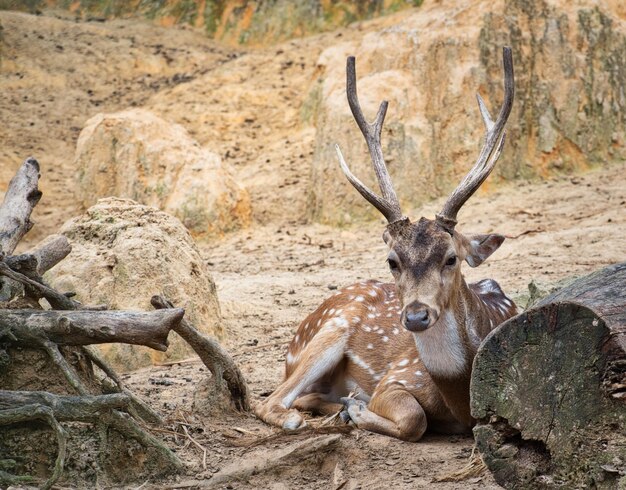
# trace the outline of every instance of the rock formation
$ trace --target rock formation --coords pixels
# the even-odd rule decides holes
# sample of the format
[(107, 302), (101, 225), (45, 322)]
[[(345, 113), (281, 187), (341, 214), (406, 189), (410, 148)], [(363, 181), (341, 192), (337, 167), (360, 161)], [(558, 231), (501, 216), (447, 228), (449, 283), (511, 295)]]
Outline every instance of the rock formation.
[(400, 199), (413, 206), (447, 192), (476, 160), (483, 129), (474, 95), (478, 91), (492, 108), (499, 105), (502, 95), (501, 47), (508, 44), (513, 48), (516, 77), (516, 102), (509, 121), (506, 147), (496, 172), (503, 179), (544, 176), (561, 171), (579, 170), (626, 156), (626, 96), (622, 85), (626, 75), (626, 23), (617, 3), (582, 1), (575, 4), (554, 0), (500, 0), (462, 3), (447, 1), (427, 3), (392, 27), (366, 34), (360, 41), (342, 43), (325, 50), (318, 60), (320, 79), (311, 92), (318, 100), (316, 145), (312, 173), (310, 216), (320, 221), (339, 223), (371, 213), (371, 206), (366, 206), (341, 175), (333, 146), (338, 142), (355, 174), (371, 185), (374, 179), (365, 144), (352, 119), (345, 96), (345, 59), (348, 54), (356, 55), (359, 93), (366, 116), (373, 120), (379, 103), (386, 98), (390, 103), (383, 135), (383, 150)]
[(87, 122), (78, 139), (74, 165), (77, 173), (77, 197), (83, 209), (92, 205), (100, 198), (111, 196), (130, 198), (144, 204), (157, 207), (178, 217), (195, 236), (213, 236), (248, 225), (250, 218), (250, 204), (247, 192), (236, 183), (218, 155), (203, 148), (191, 138), (182, 126), (168, 123), (148, 111), (140, 109), (131, 109), (112, 114), (98, 114)]
[[(186, 316), (201, 332), (219, 336), (223, 333), (220, 321), (220, 311), (214, 283), (189, 233), (177, 219), (152, 207), (141, 205), (128, 199), (105, 198), (87, 210), (85, 214), (66, 223), (60, 232), (69, 239), (73, 250), (66, 259), (48, 272), (46, 276), (56, 288), (76, 292), (78, 300), (85, 304), (106, 304), (112, 309), (148, 310), (152, 308), (150, 301), (153, 295), (161, 292), (186, 310)], [(111, 344), (102, 349), (105, 357), (117, 368), (128, 370), (163, 359), (162, 355), (146, 348), (120, 344)], [(168, 359), (179, 359), (193, 352), (179, 337), (172, 334), (166, 355)]]

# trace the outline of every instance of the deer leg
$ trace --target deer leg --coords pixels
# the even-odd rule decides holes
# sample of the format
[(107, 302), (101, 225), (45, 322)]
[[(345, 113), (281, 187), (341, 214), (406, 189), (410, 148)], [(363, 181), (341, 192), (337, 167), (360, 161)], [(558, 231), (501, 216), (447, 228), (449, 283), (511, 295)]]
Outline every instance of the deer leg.
[(335, 414), (344, 408), (344, 404), (329, 399), (329, 396), (321, 393), (311, 393), (300, 397), (294, 401), (293, 408), (305, 412), (310, 412), (314, 414), (327, 415)]
[(341, 398), (350, 417), (354, 424), (359, 428), (413, 442), (419, 440), (423, 435), (427, 426), (427, 422), (425, 412), (413, 395), (400, 386), (394, 384), (385, 390), (375, 392), (369, 404), (353, 398)]
[(301, 352), (300, 359), (292, 374), (271, 394), (266, 401), (254, 407), (255, 414), (267, 423), (286, 429), (294, 430), (304, 427), (306, 424), (302, 415), (296, 410), (291, 408), (295, 400), (312, 385), (318, 382), (337, 368), (344, 358), (347, 331), (331, 329), (322, 329)]

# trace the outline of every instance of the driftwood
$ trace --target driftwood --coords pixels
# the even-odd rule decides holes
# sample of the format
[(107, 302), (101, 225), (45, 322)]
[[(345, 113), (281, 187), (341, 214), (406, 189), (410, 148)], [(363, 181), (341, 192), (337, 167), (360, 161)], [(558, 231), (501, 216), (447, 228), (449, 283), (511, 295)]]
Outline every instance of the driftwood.
[(621, 488), (626, 485), (626, 263), (609, 267), (581, 279), (545, 298), (535, 307), (501, 325), (486, 338), (475, 359), (471, 387), (473, 416), (479, 420), (473, 432), (485, 462), (499, 483), (508, 488), (549, 488), (560, 486), (571, 488)]
[[(217, 341), (201, 333), (187, 320), (183, 319), (172, 329), (181, 336), (195, 351), (213, 375), (218, 392), (222, 393), (227, 389), (228, 397), (234, 404), (237, 409), (245, 411), (249, 410), (249, 402), (247, 386), (241, 372), (227, 352)], [(174, 308), (173, 304), (162, 296), (155, 295), (151, 299), (151, 304), (157, 309)]]
[(31, 212), (40, 199), (42, 194), (38, 189), (39, 171), (39, 163), (33, 158), (27, 158), (10, 182), (3, 202), (0, 206), (0, 257), (9, 255), (13, 252), (24, 235), (31, 229), (34, 224), (30, 219)]
[(71, 251), (71, 247), (66, 237), (62, 235), (50, 235), (28, 252), (20, 255), (9, 257), (6, 260), (7, 265), (13, 270), (32, 278), (41, 276), (47, 271), (66, 257)]
[(141, 312), (113, 311), (79, 311), (6, 310), (0, 309), (0, 339), (7, 337), (17, 344), (40, 347), (41, 342), (47, 340), (59, 345), (85, 345), (116, 342), (147, 346), (160, 351), (165, 351), (168, 345), (167, 338), (171, 329), (180, 323), (185, 310), (179, 308), (165, 311)]

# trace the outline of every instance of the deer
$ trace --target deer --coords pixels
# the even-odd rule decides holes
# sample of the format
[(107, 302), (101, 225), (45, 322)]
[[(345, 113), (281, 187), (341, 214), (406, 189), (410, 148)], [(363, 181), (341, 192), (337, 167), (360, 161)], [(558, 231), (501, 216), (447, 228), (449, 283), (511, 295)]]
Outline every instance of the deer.
[(502, 245), (505, 236), (497, 234), (465, 234), (456, 230), (457, 215), (464, 204), (490, 175), (503, 149), (506, 133), (505, 128), (514, 100), (514, 76), (511, 49), (506, 46), (503, 50), (504, 99), (495, 122), (481, 97), (477, 94), (478, 106), (486, 131), (483, 145), (475, 164), (448, 198), (434, 219), (421, 218), (413, 223), (403, 214), (382, 154), (381, 135), (388, 104), (382, 101), (373, 124), (366, 121), (357, 96), (355, 58), (347, 58), (347, 98), (353, 116), (366, 142), (381, 192), (378, 196), (352, 174), (339, 147), (335, 146), (340, 166), (350, 184), (388, 220), (382, 237), (389, 249), (387, 260), (394, 283), (370, 280), (351, 285), (336, 292), (303, 320), (288, 346), (284, 380), (268, 398), (254, 407), (255, 414), (267, 423), (294, 431), (307, 425), (303, 413), (324, 414), (340, 413), (343, 420), (359, 428), (409, 441), (418, 441), (427, 429), (448, 434), (468, 432), (475, 422), (470, 413), (470, 380), (473, 360), (481, 342), (492, 329), (518, 313), (517, 307), (494, 280), (488, 279), (467, 285), (461, 271), (463, 260), (471, 267), (478, 267)]

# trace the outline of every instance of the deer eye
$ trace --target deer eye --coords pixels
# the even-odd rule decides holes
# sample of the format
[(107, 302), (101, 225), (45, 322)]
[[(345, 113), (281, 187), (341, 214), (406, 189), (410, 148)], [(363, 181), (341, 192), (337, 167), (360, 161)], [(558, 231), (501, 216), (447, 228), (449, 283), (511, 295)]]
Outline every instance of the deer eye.
[(395, 272), (399, 270), (399, 268), (398, 264), (394, 259), (390, 258), (387, 259), (387, 260), (389, 267), (392, 272)]
[(456, 264), (457, 258), (457, 257), (453, 255), (454, 256), (449, 257), (446, 262), (445, 265), (448, 266), (452, 266)]

